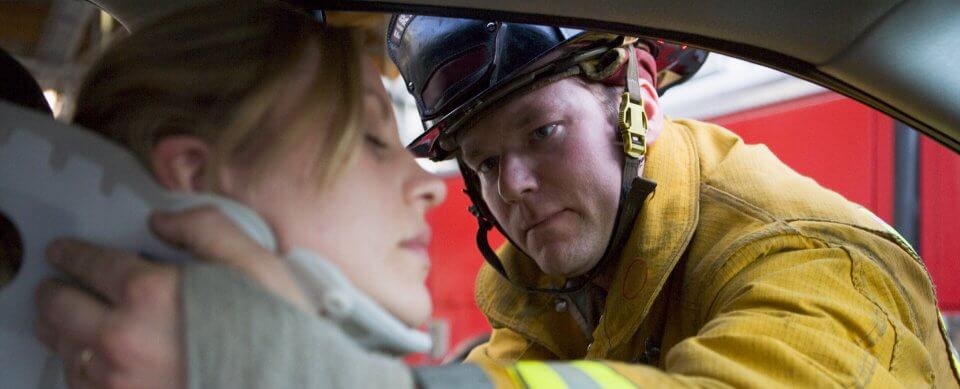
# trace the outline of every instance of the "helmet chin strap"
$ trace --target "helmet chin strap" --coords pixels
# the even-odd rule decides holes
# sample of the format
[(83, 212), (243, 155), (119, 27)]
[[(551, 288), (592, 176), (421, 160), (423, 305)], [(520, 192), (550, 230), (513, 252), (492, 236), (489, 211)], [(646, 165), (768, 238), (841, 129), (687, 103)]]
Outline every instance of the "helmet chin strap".
[(458, 163), (466, 184), (465, 192), (473, 203), (469, 211), (478, 219), (477, 245), (486, 262), (517, 288), (534, 293), (564, 294), (577, 292), (594, 279), (620, 256), (623, 248), (628, 239), (636, 218), (646, 199), (655, 189), (657, 183), (639, 176), (645, 160), (646, 148), (647, 119), (639, 82), (639, 70), (635, 50), (629, 49), (628, 56), (625, 90), (622, 96), (618, 117), (620, 136), (623, 143), (624, 159), (621, 181), (621, 188), (618, 209), (610, 239), (603, 254), (597, 264), (585, 274), (569, 279), (563, 287), (555, 288), (539, 288), (521, 284), (509, 277), (502, 262), (489, 244), (488, 234), (491, 229), (496, 228), (519, 250), (520, 248), (496, 221), (480, 194), (478, 177), (458, 158)]

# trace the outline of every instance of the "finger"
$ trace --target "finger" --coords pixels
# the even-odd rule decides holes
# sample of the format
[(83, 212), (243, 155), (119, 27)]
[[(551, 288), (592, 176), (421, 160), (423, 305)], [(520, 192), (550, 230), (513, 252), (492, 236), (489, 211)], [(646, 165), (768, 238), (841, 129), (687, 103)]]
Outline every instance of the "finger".
[[(124, 387), (143, 387), (136, 385), (130, 385), (131, 379), (134, 374), (127, 369), (109, 361), (108, 358), (97, 349), (85, 349), (89, 354), (85, 359), (81, 353), (71, 360), (74, 365), (67, 371), (74, 376), (77, 381), (85, 384), (92, 388), (102, 388), (109, 387), (113, 388)], [(148, 368), (149, 364), (143, 367)], [(85, 352), (81, 349), (80, 353)]]
[(48, 246), (47, 257), (56, 268), (73, 277), (85, 286), (102, 295), (110, 302), (114, 304), (121, 302), (130, 280), (136, 276), (156, 266), (148, 261), (123, 251), (103, 247), (72, 239), (60, 239), (55, 241)]
[(107, 364), (105, 360), (101, 356), (94, 352), (86, 362), (81, 361), (82, 365), (79, 366), (78, 373), (85, 381), (95, 385), (90, 387), (107, 387), (108, 382), (116, 383), (119, 374), (116, 368)]
[(150, 216), (150, 225), (157, 236), (171, 244), (191, 252), (200, 260), (227, 265), (235, 268), (261, 282), (272, 283), (277, 276), (278, 270), (282, 264), (278, 256), (256, 243), (238, 228), (219, 211), (211, 207), (201, 207), (177, 212), (156, 212)]
[(167, 242), (192, 253), (203, 260), (230, 265), (243, 269), (256, 268), (265, 262), (274, 261), (278, 259), (273, 253), (255, 242), (218, 210), (210, 206), (205, 206), (174, 212), (154, 212), (150, 217), (149, 224), (154, 233)]
[(310, 305), (280, 257), (261, 246), (250, 238), (215, 208), (208, 206), (173, 212), (154, 212), (150, 218), (150, 227), (157, 236), (171, 244), (191, 252), (199, 259), (230, 266), (252, 278), (268, 290), (287, 299), (295, 305), (308, 310)]
[(37, 322), (38, 336), (47, 339), (41, 339), (45, 344), (54, 349), (62, 356), (66, 357), (71, 348), (70, 345), (92, 345), (95, 341), (101, 324), (108, 313), (108, 307), (96, 297), (80, 289), (68, 285), (60, 281), (48, 280), (41, 283), (37, 290), (36, 296), (38, 312)]
[(81, 370), (81, 364), (77, 362), (89, 359), (82, 356), (86, 353), (92, 356), (92, 351), (83, 351), (89, 349), (76, 344), (68, 344), (64, 342), (59, 342), (60, 344), (56, 347), (52, 347), (60, 358), (60, 372), (69, 388), (93, 388), (98, 387), (89, 379), (80, 374)]
[(77, 350), (77, 351), (69, 356), (63, 358), (66, 362), (63, 371), (67, 385), (72, 389), (101, 388), (106, 386), (104, 380), (99, 380), (92, 374), (94, 369), (101, 369), (101, 364), (95, 353), (88, 349)]
[(39, 316), (35, 318), (34, 327), (35, 337), (47, 348), (52, 351), (56, 350), (55, 344), (56, 340), (51, 326), (46, 319)]
[[(76, 373), (76, 365), (75, 361), (83, 348), (79, 345), (70, 343), (53, 337), (52, 330), (41, 328), (50, 326), (42, 319), (37, 321), (38, 336), (49, 350), (60, 357), (61, 363), (61, 371), (68, 387), (72, 388), (89, 387), (95, 387), (85, 380), (78, 380), (79, 376)], [(47, 335), (40, 335), (41, 331)]]

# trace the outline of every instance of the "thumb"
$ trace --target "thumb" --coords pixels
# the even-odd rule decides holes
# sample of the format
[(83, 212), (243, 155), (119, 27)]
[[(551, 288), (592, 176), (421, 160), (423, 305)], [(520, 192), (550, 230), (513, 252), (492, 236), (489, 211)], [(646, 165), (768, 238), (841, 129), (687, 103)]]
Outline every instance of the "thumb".
[(217, 209), (211, 206), (203, 206), (180, 211), (156, 211), (151, 214), (149, 220), (150, 229), (163, 241), (190, 253), (198, 260), (224, 265), (240, 271), (271, 292), (286, 299), (296, 306), (308, 312), (312, 311), (311, 306), (284, 262), (278, 255), (264, 248), (249, 237)]

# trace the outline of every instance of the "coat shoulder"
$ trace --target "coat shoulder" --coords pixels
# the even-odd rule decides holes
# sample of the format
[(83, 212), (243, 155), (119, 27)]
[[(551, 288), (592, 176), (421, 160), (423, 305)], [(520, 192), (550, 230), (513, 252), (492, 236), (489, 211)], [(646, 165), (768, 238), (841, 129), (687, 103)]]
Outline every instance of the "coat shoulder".
[(675, 122), (681, 125), (691, 134), (699, 159), (701, 175), (701, 204), (707, 206), (718, 203), (728, 207), (734, 207), (756, 218), (767, 222), (803, 220), (832, 221), (847, 224), (862, 225), (878, 229), (882, 227), (870, 213), (864, 211), (863, 207), (848, 200), (836, 192), (820, 185), (813, 179), (799, 173), (784, 163), (763, 144), (747, 144), (738, 135), (718, 125), (689, 120), (679, 120)]

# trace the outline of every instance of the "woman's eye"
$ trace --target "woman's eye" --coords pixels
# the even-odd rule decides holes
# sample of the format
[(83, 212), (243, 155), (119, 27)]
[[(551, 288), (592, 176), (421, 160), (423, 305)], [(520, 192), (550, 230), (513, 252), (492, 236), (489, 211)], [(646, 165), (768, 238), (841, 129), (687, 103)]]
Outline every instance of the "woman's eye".
[(378, 137), (372, 134), (368, 133), (365, 136), (365, 140), (367, 144), (378, 150), (383, 150), (388, 147), (387, 143)]
[(552, 124), (544, 126), (535, 129), (531, 134), (531, 138), (534, 140), (542, 140), (547, 138), (551, 136), (556, 132), (557, 126), (556, 124)]
[(486, 159), (482, 161), (478, 164), (477, 171), (482, 174), (486, 174), (496, 168), (497, 164), (497, 159), (492, 157)]

